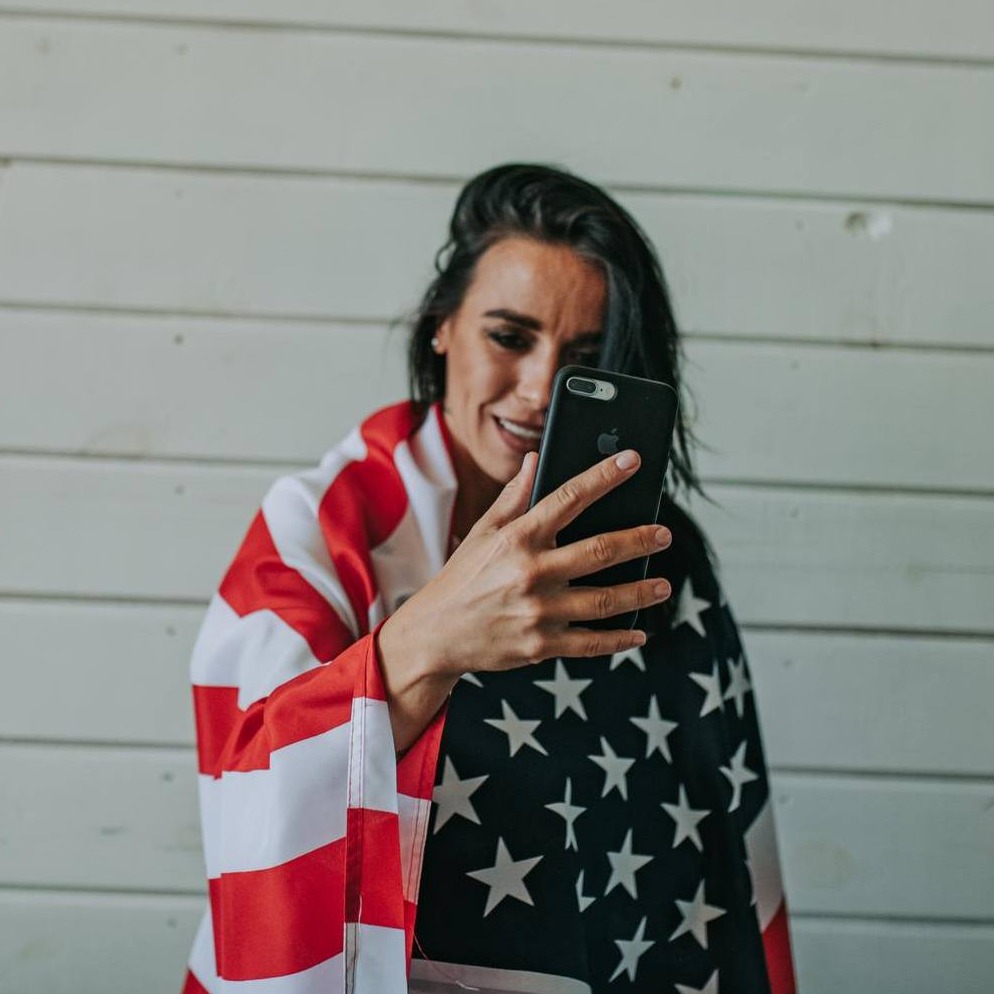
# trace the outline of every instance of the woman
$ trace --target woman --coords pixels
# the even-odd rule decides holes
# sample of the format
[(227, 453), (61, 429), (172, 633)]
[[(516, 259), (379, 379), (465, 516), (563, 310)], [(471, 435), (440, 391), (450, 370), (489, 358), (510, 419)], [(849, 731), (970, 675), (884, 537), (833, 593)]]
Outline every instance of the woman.
[[(763, 760), (745, 659), (697, 527), (668, 499), (659, 525), (651, 524), (557, 549), (554, 536), (579, 511), (639, 470), (634, 452), (609, 458), (528, 511), (538, 443), (556, 369), (573, 361), (680, 384), (677, 335), (658, 262), (633, 219), (599, 189), (559, 169), (509, 164), (470, 181), (457, 200), (449, 239), (415, 321), (409, 354), (413, 400), (375, 413), (312, 470), (276, 481), (208, 610), (192, 659), (210, 907), (195, 944), (186, 990), (227, 990), (249, 980), (253, 991), (405, 991), (455, 989), (569, 992), (611, 990), (792, 991), (793, 979)], [(654, 554), (647, 581), (604, 590), (569, 586), (592, 566)], [(675, 483), (695, 488), (686, 425), (679, 423), (672, 464)], [(638, 608), (645, 622), (635, 631), (584, 629), (581, 622)]]

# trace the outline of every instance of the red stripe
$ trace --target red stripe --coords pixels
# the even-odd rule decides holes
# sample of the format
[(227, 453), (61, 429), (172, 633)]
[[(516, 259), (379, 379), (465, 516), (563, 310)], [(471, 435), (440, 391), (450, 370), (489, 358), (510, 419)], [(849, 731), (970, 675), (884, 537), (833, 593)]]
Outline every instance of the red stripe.
[(259, 510), (250, 526), (240, 548), (219, 587), (219, 593), (238, 615), (243, 617), (255, 611), (269, 609), (306, 640), (315, 658), (320, 661), (330, 660), (354, 639), (352, 633), (332, 606), (295, 570), (282, 561), (263, 513)]
[(781, 902), (778, 910), (763, 932), (763, 940), (765, 955), (770, 982), (771, 994), (795, 994), (796, 986), (792, 958), (788, 919), (785, 902)]
[(237, 693), (230, 688), (195, 687), (198, 735), (202, 725), (209, 729), (214, 721), (228, 730), (217, 754), (213, 756), (209, 750), (217, 748), (222, 732), (211, 733), (208, 744), (201, 753), (201, 771), (217, 777), (224, 771), (244, 772), (269, 768), (271, 755), (273, 751), (325, 732), (347, 723), (350, 719), (357, 678), (366, 665), (373, 638), (367, 636), (347, 648), (332, 662), (303, 673), (277, 688), (268, 698), (256, 702), (232, 718), (229, 710), (237, 707)]
[(218, 776), (222, 768), (221, 761), (225, 746), (239, 720), (241, 713), (238, 707), (238, 689), (233, 687), (220, 687), (193, 685), (193, 696), (199, 772)]
[(399, 823), (396, 814), (359, 808), (349, 808), (347, 819), (347, 830), (349, 871), (346, 886), (345, 912), (347, 921), (401, 929), (405, 928), (405, 914), (403, 894), (399, 884), (402, 879), (400, 860)]
[(192, 972), (188, 970), (185, 979), (182, 989), (181, 994), (210, 994), (204, 986), (203, 986)]
[(219, 975), (227, 980), (246, 980), (280, 976), (308, 969), (340, 953), (343, 947), (344, 871), (345, 839), (340, 839), (275, 868), (226, 874), (208, 881)]
[[(364, 625), (377, 592), (370, 551), (384, 541), (396, 528), (407, 510), (408, 498), (401, 478), (394, 463), (393, 454), (396, 445), (407, 438), (418, 427), (411, 405), (404, 403), (381, 410), (365, 421), (359, 430), (368, 451), (365, 460), (346, 465), (323, 496), (318, 513), (318, 519), (338, 577), (344, 588), (360, 625)], [(364, 535), (365, 541), (356, 540)]]

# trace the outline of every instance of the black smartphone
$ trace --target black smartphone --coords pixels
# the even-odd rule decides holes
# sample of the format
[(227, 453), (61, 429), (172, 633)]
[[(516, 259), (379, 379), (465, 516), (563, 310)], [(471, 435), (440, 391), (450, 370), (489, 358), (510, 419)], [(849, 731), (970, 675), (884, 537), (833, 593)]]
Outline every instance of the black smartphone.
[[(638, 452), (642, 462), (636, 474), (590, 506), (556, 536), (559, 547), (598, 534), (656, 522), (663, 493), (678, 405), (677, 393), (670, 384), (581, 366), (567, 366), (558, 371), (540, 445), (538, 464), (530, 501), (531, 507), (562, 484), (612, 453), (631, 448)], [(584, 586), (606, 586), (645, 579), (649, 556), (601, 569), (572, 582)], [(609, 618), (578, 622), (584, 627), (611, 629), (634, 627), (637, 610)]]

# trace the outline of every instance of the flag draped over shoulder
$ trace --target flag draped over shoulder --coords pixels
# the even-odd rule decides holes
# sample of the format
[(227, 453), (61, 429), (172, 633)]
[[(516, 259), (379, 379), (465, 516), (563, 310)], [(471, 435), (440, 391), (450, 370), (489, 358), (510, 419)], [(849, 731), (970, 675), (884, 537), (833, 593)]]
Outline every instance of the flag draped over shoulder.
[[(254, 994), (406, 994), (417, 901), (444, 715), (437, 718), (398, 762), (373, 638), (380, 623), (442, 568), (447, 554), (456, 483), (439, 406), (433, 406), (422, 422), (409, 402), (373, 414), (311, 470), (281, 478), (270, 488), (206, 614), (192, 658), (204, 851), (210, 904), (194, 943), (183, 994), (242, 991)], [(794, 990), (769, 804), (744, 834), (774, 994)]]

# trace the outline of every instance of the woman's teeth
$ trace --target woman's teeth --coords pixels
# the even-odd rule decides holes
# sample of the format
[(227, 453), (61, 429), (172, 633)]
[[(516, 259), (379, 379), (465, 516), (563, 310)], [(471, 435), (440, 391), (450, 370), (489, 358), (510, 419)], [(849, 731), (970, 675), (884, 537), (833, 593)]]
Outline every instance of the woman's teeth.
[(500, 418), (496, 418), (501, 427), (517, 437), (528, 440), (536, 441), (540, 439), (542, 434), (540, 430), (526, 428), (509, 421)]

